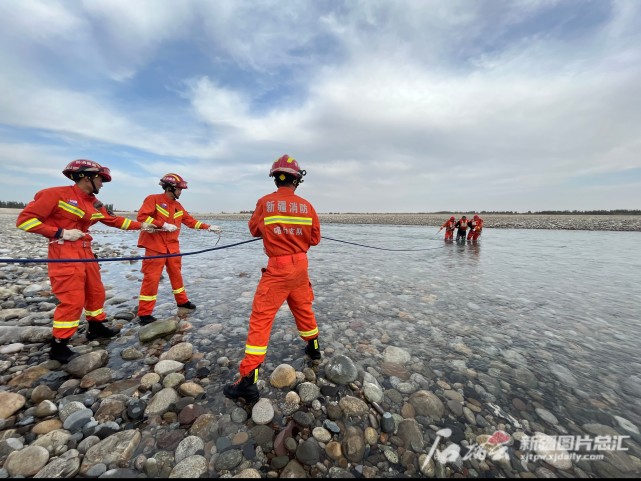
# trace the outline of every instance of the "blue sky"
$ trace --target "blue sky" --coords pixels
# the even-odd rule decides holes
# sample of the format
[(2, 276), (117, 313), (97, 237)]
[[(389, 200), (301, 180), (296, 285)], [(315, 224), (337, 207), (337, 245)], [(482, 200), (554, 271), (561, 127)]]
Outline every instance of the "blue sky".
[(179, 172), (190, 184), (180, 200), (190, 212), (232, 212), (253, 209), (257, 198), (275, 189), (267, 172), (272, 161), (286, 153), (296, 158), (308, 174), (298, 193), (311, 201), (319, 212), (398, 212), (641, 208), (641, 2), (550, 0), (335, 1), (109, 0), (64, 1), (2, 0), (0, 12), (0, 200), (30, 201), (37, 190), (68, 183), (60, 172), (71, 159), (88, 158), (112, 168), (113, 182), (104, 186), (99, 198), (121, 210), (137, 209), (147, 195), (159, 192), (158, 179), (167, 172)]

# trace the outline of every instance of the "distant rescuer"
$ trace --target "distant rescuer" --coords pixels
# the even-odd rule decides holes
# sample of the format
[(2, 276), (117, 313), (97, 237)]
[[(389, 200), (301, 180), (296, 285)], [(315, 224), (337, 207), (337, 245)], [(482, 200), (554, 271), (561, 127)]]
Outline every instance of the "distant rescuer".
[(443, 229), (445, 228), (445, 235), (444, 240), (447, 241), (452, 241), (453, 239), (453, 233), (455, 229), (455, 217), (451, 215), (450, 219), (446, 220), (443, 224), (439, 230), (439, 232)]
[(461, 239), (464, 243), (466, 239), (466, 231), (468, 226), (468, 222), (466, 217), (467, 216), (463, 215), (460, 220), (456, 222), (455, 227), (457, 230), (456, 242), (460, 241)]
[[(159, 184), (165, 193), (148, 195), (138, 211), (137, 219), (153, 225), (157, 229), (152, 232), (141, 232), (138, 241), (138, 247), (145, 247), (145, 257), (180, 253), (179, 238), (181, 223), (193, 229), (208, 230), (218, 234), (222, 233), (222, 229), (215, 225), (210, 225), (197, 220), (188, 213), (178, 201), (183, 190), (187, 188), (187, 183), (179, 174), (169, 173), (161, 178)], [(157, 320), (152, 314), (157, 298), (158, 288), (163, 269), (166, 267), (177, 306), (192, 310), (197, 308), (188, 298), (183, 281), (181, 270), (182, 260), (181, 256), (152, 259), (143, 259), (142, 264), (143, 279), (140, 291), (138, 313), (140, 324), (145, 325)]]
[(266, 268), (262, 268), (262, 276), (254, 295), (244, 358), (240, 365), (240, 377), (235, 383), (227, 384), (223, 390), (225, 396), (234, 400), (241, 398), (250, 403), (258, 400), (259, 394), (257, 386), (258, 370), (265, 358), (273, 321), (280, 307), (286, 300), (295, 320), (301, 338), (308, 343), (304, 352), (313, 360), (319, 360), (321, 356), (318, 340), (318, 328), (312, 308), (313, 292), (308, 273), (307, 250), (320, 242), (321, 236), (319, 220), (314, 207), (306, 200), (294, 194), (301, 182), (307, 171), (301, 170), (297, 161), (287, 155), (283, 155), (272, 164), (269, 174), (274, 180), (278, 190), (259, 199), (249, 223), (249, 230), (254, 237), (262, 237), (265, 251), (269, 259)]
[[(105, 182), (111, 182), (110, 170), (91, 160), (73, 160), (63, 171), (64, 175), (75, 182), (74, 186), (53, 187), (39, 191), (19, 215), (15, 225), (26, 232), (39, 234), (49, 239), (48, 259), (95, 259), (91, 246), (92, 237), (88, 233), (89, 227), (98, 222), (125, 230), (137, 230), (151, 226), (122, 217), (113, 216), (96, 197)], [(88, 340), (113, 337), (118, 331), (102, 324), (106, 317), (104, 310), (105, 290), (101, 279), (98, 262), (52, 262), (47, 265), (52, 291), (59, 301), (53, 315), (53, 335), (49, 358), (66, 364), (75, 353), (68, 346), (69, 340), (78, 329), (80, 318), (84, 307), (88, 328), (86, 336)]]
[(483, 220), (476, 213), (472, 220), (468, 222), (468, 226), (470, 230), (467, 236), (468, 241), (476, 242), (481, 234), (483, 227)]

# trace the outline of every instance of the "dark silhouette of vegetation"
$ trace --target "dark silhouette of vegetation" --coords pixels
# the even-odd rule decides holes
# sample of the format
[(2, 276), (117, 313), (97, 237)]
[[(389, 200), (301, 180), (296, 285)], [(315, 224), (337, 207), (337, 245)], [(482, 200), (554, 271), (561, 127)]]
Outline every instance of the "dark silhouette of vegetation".
[[(1, 201), (0, 199), (0, 208), (18, 208), (22, 209), (22, 208), (26, 207), (27, 204), (22, 202), (12, 201)], [(104, 204), (104, 206), (109, 212), (113, 212), (114, 210), (114, 205), (112, 204)]]
[(11, 201), (0, 201), (0, 208), (22, 208), (26, 207), (26, 204), (21, 202)]

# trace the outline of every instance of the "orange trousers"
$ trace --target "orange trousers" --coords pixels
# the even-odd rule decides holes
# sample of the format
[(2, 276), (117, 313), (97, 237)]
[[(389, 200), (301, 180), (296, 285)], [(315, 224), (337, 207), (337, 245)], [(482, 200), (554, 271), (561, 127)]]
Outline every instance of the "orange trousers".
[(266, 269), (262, 268), (262, 277), (257, 287), (252, 306), (244, 357), (240, 365), (240, 373), (243, 378), (264, 361), (272, 327), (275, 317), (282, 304), (286, 301), (294, 317), (300, 337), (306, 341), (318, 337), (318, 328), (312, 308), (312, 302), (314, 298), (312, 287), (308, 275), (308, 261), (305, 253), (274, 257), (270, 258)]
[(452, 241), (453, 239), (453, 235), (454, 231), (450, 230), (446, 230), (444, 240), (447, 241)]
[(476, 241), (479, 237), (481, 233), (481, 231), (471, 230), (468, 234), (467, 238), (468, 242), (470, 240)]
[[(78, 328), (83, 309), (84, 307), (86, 320), (90, 322), (102, 322), (107, 317), (104, 311), (105, 291), (100, 274), (100, 268), (98, 262), (89, 262), (85, 263), (48, 263), (48, 269), (52, 292), (60, 302), (54, 311), (53, 322), (53, 337), (61, 339), (71, 338)], [(61, 247), (56, 245), (55, 254), (60, 250), (69, 258), (95, 258), (88, 242), (79, 241), (72, 246), (68, 245)], [(58, 258), (66, 258), (59, 254)]]
[[(174, 257), (143, 260), (142, 265), (143, 280), (140, 291), (138, 313), (139, 316), (148, 315), (152, 314), (157, 298), (158, 288), (163, 269), (166, 268), (175, 298), (177, 304), (182, 304), (188, 302), (188, 297), (186, 293), (181, 272), (182, 261), (182, 257), (178, 256)], [(151, 249), (145, 249), (145, 256), (153, 256), (165, 254)]]

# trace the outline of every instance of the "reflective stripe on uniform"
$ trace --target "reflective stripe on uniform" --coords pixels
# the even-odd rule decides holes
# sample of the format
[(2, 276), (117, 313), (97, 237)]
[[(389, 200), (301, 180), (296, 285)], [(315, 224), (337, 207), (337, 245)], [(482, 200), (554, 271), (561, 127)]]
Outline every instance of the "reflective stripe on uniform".
[(313, 330), (309, 331), (298, 331), (300, 336), (303, 337), (308, 337), (313, 336), (318, 334), (318, 328), (314, 328)]
[(120, 228), (120, 229), (124, 230), (128, 230), (130, 225), (131, 225), (131, 220), (129, 219), (124, 219), (123, 223)]
[(157, 299), (157, 295), (149, 296), (140, 295), (139, 298), (140, 301), (153, 301)]
[(264, 218), (264, 224), (267, 225), (278, 223), (290, 224), (303, 225), (312, 225), (312, 217), (305, 217), (283, 216), (270, 216)]
[(177, 289), (173, 290), (172, 291), (173, 294), (178, 294), (184, 292), (185, 290), (184, 286)]
[(256, 346), (246, 345), (245, 349), (245, 353), (247, 354), (258, 355), (265, 355), (267, 350), (267, 346)]
[(85, 214), (85, 212), (77, 207), (70, 204), (59, 199), (58, 203), (58, 207), (66, 211), (78, 216), (78, 217), (83, 218)]
[(102, 219), (106, 217), (101, 213), (100, 212), (92, 214), (91, 218), (92, 222), (93, 220)]
[(174, 215), (174, 219), (179, 217), (183, 216), (184, 213), (181, 209), (180, 211), (176, 211)]
[(53, 323), (53, 328), (65, 329), (70, 328), (78, 327), (79, 325), (79, 320), (73, 321), (58, 321), (54, 320)]
[(43, 223), (36, 218), (32, 218), (24, 222), (17, 227), (25, 231), (28, 231), (33, 228), (37, 226), (42, 224)]
[(147, 223), (153, 223), (154, 220), (156, 220), (152, 217), (150, 216), (144, 221)]
[(160, 206), (161, 205), (156, 204), (155, 206), (156, 210), (162, 214), (167, 217), (169, 217), (169, 212), (165, 209)]
[(90, 311), (86, 310), (85, 313), (86, 316), (95, 317), (103, 313), (103, 308), (100, 308), (94, 311)]
[(202, 227), (202, 223), (201, 221), (197, 221), (197, 223), (196, 223), (194, 228), (196, 229), (200, 229), (201, 225)]

